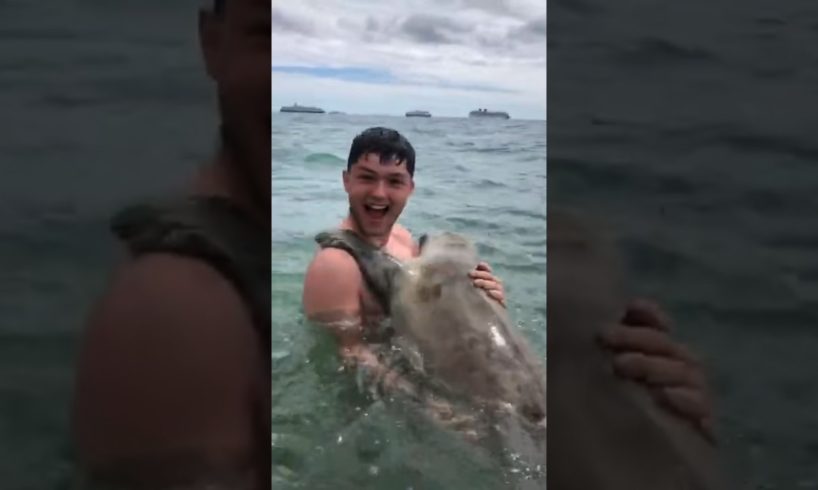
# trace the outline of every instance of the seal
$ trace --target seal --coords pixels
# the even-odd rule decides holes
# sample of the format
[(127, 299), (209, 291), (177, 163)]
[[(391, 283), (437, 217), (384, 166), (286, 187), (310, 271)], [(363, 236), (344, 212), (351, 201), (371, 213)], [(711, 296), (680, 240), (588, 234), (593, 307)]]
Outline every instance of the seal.
[[(479, 288), (475, 288), (468, 274), (479, 262), (476, 246), (462, 235), (447, 232), (422, 237), (419, 256), (407, 262), (395, 279), (391, 303), (392, 325), (402, 351), (412, 357), (415, 369), (427, 375), (446, 400), (455, 400), (468, 409), (479, 413), (473, 430), (478, 440), (514, 459), (514, 463), (533, 475), (544, 473), (546, 461), (546, 392), (544, 368), (532, 351), (522, 333), (511, 321), (505, 308)], [(529, 480), (526, 488), (541, 488)]]

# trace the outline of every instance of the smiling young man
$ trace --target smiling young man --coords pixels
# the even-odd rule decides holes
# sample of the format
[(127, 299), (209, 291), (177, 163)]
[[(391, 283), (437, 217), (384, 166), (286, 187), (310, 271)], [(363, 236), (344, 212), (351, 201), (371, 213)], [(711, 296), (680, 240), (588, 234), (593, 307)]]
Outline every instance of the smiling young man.
[[(346, 168), (342, 176), (349, 203), (349, 214), (338, 227), (352, 232), (400, 261), (405, 261), (417, 255), (418, 247), (410, 233), (397, 222), (414, 190), (415, 151), (406, 138), (394, 130), (379, 127), (368, 129), (353, 139)], [(614, 353), (613, 366), (621, 375), (644, 383), (664, 406), (690, 421), (708, 437), (712, 437), (710, 403), (702, 369), (685, 348), (672, 340), (669, 334), (669, 322), (659, 307), (644, 301), (634, 301), (623, 315), (622, 322), (601, 339)], [(414, 389), (410, 383), (385, 367), (371, 348), (368, 337), (378, 338), (375, 329), (384, 315), (384, 307), (369, 289), (356, 261), (349, 253), (339, 248), (326, 247), (318, 250), (306, 272), (303, 294), (303, 307), (307, 319), (326, 326), (337, 338), (341, 358), (349, 365), (364, 366), (376, 385), (383, 390), (398, 390), (413, 395)], [(504, 288), (487, 264), (483, 263), (472, 274), (476, 286), (484, 289), (495, 299), (505, 306)], [(438, 406), (445, 412), (446, 406)]]
[[(377, 127), (366, 130), (352, 141), (347, 167), (342, 176), (349, 203), (349, 214), (340, 224), (338, 228), (351, 231), (401, 262), (416, 256), (418, 248), (410, 233), (397, 222), (414, 190), (415, 151), (406, 138), (394, 130)], [(385, 390), (396, 389), (412, 394), (414, 390), (412, 386), (382, 365), (366, 340), (377, 335), (376, 329), (384, 315), (384, 307), (368, 288), (354, 258), (340, 248), (326, 247), (317, 253), (307, 270), (303, 293), (303, 308), (308, 319), (326, 326), (334, 333), (338, 341), (340, 355), (347, 365), (365, 367), (378, 387)], [(476, 286), (484, 289), (495, 299), (504, 305), (505, 301), (502, 284), (492, 274), (489, 265), (482, 263), (471, 273)]]

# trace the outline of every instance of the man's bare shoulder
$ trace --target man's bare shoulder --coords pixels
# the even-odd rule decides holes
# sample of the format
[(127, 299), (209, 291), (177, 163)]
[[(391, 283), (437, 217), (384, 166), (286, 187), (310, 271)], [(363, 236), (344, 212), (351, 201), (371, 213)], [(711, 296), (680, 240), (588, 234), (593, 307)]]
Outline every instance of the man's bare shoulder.
[[(222, 335), (234, 337), (252, 331), (252, 323), (250, 314), (237, 290), (226, 278), (212, 267), (202, 261), (177, 255), (156, 253), (126, 262), (117, 267), (108, 288), (97, 304), (91, 318), (89, 331), (104, 329), (111, 333), (124, 330), (123, 323), (139, 322), (143, 324), (144, 329), (153, 329), (152, 322), (170, 323), (178, 333), (190, 328), (198, 335)], [(130, 332), (134, 335), (140, 332)]]
[(102, 465), (107, 457), (126, 457), (163, 448), (172, 451), (202, 450), (206, 452), (243, 451), (250, 443), (252, 429), (248, 415), (250, 394), (262, 371), (262, 357), (249, 312), (233, 286), (214, 269), (200, 261), (170, 254), (152, 254), (124, 264), (116, 270), (109, 287), (92, 312), (84, 335), (77, 376), (74, 420), (82, 459)]
[(331, 312), (335, 313), (343, 311), (353, 315), (360, 311), (360, 293), (363, 282), (362, 276), (357, 264), (352, 256), (343, 250), (332, 248), (326, 248), (318, 251), (308, 267), (305, 277), (303, 295), (303, 304), (306, 316), (313, 318)]
[(414, 239), (409, 230), (399, 224), (395, 224), (393, 228), (393, 235), (398, 242), (402, 245), (408, 247), (414, 247), (415, 244)]
[(355, 260), (350, 254), (343, 250), (334, 248), (326, 248), (318, 250), (309, 265), (305, 277), (305, 289), (309, 289), (320, 287), (321, 285), (332, 284), (336, 285), (356, 283), (360, 284), (362, 277), (359, 267)]

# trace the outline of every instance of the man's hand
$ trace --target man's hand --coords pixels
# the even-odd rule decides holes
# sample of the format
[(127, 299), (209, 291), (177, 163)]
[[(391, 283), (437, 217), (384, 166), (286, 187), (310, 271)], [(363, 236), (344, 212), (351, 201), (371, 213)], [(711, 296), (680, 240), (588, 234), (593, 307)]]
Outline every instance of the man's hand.
[(651, 390), (657, 401), (692, 422), (711, 442), (715, 442), (712, 405), (703, 369), (700, 363), (688, 349), (670, 337), (670, 320), (657, 305), (639, 299), (630, 304), (620, 324), (603, 334), (601, 341), (616, 352), (613, 363), (616, 372), (622, 376), (646, 384)]
[(497, 301), (504, 307), (506, 307), (506, 302), (504, 290), (502, 282), (493, 275), (491, 267), (486, 262), (480, 262), (475, 270), (470, 273), (470, 277), (474, 280), (474, 285), (479, 288), (484, 289), (489, 295), (491, 297)]

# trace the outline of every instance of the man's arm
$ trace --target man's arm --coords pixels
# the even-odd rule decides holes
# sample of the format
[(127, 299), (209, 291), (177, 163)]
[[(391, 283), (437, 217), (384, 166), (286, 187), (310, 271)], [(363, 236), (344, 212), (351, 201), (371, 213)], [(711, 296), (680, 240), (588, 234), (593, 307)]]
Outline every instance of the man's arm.
[(73, 423), (80, 464), (91, 489), (97, 483), (111, 484), (115, 488), (170, 488), (196, 488), (196, 484), (213, 483), (215, 488), (264, 488), (270, 481), (257, 481), (261, 476), (253, 402), (265, 380), (260, 348), (246, 307), (231, 285), (214, 270), (200, 262), (175, 256), (158, 254), (144, 257), (123, 267), (93, 313), (84, 338), (77, 375)]
[(360, 344), (363, 338), (360, 297), (363, 285), (363, 278), (354, 259), (342, 250), (328, 248), (318, 252), (309, 266), (305, 276), (302, 301), (305, 315), (307, 319), (327, 327), (336, 337), (342, 350)]
[(340, 356), (346, 365), (365, 370), (369, 377), (368, 381), (384, 391), (399, 392), (415, 397), (416, 391), (412, 384), (384, 365), (377, 356), (364, 342), (364, 328), (361, 309), (361, 295), (364, 285), (362, 276), (357, 264), (351, 256), (343, 251), (329, 248), (319, 251), (308, 268), (305, 278), (303, 296), (303, 307), (307, 319), (323, 326), (333, 333), (338, 342)]

